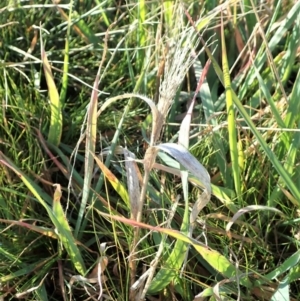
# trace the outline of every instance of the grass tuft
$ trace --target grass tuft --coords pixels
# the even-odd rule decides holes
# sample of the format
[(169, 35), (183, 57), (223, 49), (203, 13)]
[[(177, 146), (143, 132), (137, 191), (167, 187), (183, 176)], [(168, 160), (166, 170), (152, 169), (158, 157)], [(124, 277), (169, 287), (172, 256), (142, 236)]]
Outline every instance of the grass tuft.
[(41, 3), (5, 0), (1, 6), (0, 77), (1, 112), (0, 125), (0, 300), (7, 300), (129, 300), (299, 300), (299, 229), (300, 179), (299, 170), (300, 124), (299, 120), (300, 76), (299, 69), (300, 1), (292, 1), (181, 1), (47, 1)]

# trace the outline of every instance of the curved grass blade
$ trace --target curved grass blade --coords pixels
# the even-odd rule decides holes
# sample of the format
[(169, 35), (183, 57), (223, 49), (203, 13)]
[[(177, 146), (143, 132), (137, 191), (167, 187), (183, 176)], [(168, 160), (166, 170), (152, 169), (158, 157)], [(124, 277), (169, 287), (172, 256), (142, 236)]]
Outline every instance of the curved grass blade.
[(189, 153), (187, 149), (182, 146), (172, 143), (164, 143), (157, 146), (155, 147), (169, 154), (173, 157), (181, 164), (192, 174), (197, 178), (203, 183), (205, 189), (209, 195), (211, 194), (211, 190), (210, 177), (207, 171), (199, 161), (190, 153)]
[[(155, 148), (166, 152), (175, 158), (185, 169), (180, 171), (184, 189), (185, 208), (182, 225), (180, 231), (186, 235), (191, 232), (189, 218), (189, 210), (187, 186), (188, 175), (188, 171), (204, 183), (204, 188), (203, 197), (209, 201), (211, 193), (210, 178), (208, 172), (183, 146), (171, 143), (157, 145)], [(174, 247), (163, 268), (159, 270), (159, 271), (152, 281), (147, 292), (151, 294), (161, 291), (171, 282), (178, 273), (178, 271), (181, 267), (186, 257), (186, 253), (188, 249), (188, 244), (182, 240), (177, 240)], [(196, 218), (192, 214), (192, 221)]]
[[(225, 205), (231, 212), (236, 213), (238, 210), (234, 203), (231, 199), (235, 199), (235, 195), (234, 191), (224, 187), (221, 187), (211, 184), (212, 192), (212, 194), (216, 196), (219, 200), (225, 204)], [(168, 155), (160, 152), (158, 155), (163, 162), (170, 167), (156, 163), (154, 164), (154, 168), (168, 172), (178, 176), (180, 176), (180, 164), (175, 160)], [(189, 181), (194, 185), (196, 185), (201, 188), (204, 189), (205, 187), (201, 181), (197, 178), (192, 175), (189, 175)]]
[(265, 211), (267, 210), (272, 211), (281, 215), (284, 216), (284, 214), (279, 210), (275, 208), (270, 207), (261, 205), (251, 205), (241, 209), (237, 212), (234, 215), (228, 223), (226, 227), (226, 231), (230, 237), (230, 233), (229, 232), (231, 227), (238, 218), (244, 214), (255, 210), (261, 210)]
[[(124, 121), (128, 114), (130, 110), (134, 105), (134, 102), (133, 97), (137, 97), (132, 95), (133, 96), (129, 96), (129, 101), (126, 106), (122, 115), (122, 117), (118, 124), (117, 129), (112, 140), (110, 148), (110, 151), (106, 158), (105, 163), (106, 167), (109, 167), (112, 156), (117, 145), (118, 140), (121, 133), (122, 126), (124, 122)], [(137, 81), (135, 86), (134, 91), (138, 91), (143, 82), (146, 72), (147, 69), (145, 68), (140, 76)], [(96, 185), (95, 190), (97, 193), (101, 190), (103, 183), (104, 177), (101, 175)], [(101, 109), (97, 112), (97, 116), (98, 118), (101, 113), (102, 106)], [(154, 107), (155, 109), (155, 104)]]

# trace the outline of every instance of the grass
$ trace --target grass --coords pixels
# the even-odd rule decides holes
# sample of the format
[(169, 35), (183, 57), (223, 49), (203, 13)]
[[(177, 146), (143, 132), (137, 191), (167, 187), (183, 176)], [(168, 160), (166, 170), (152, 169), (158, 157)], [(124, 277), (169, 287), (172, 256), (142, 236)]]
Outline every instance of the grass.
[(300, 158), (299, 115), (300, 79), (299, 68), (300, 4), (296, 1), (246, 1), (164, 1), (46, 1), (43, 5), (31, 1), (5, 1), (0, 10), (1, 47), (0, 78), (1, 112), (0, 169), (0, 300), (129, 300), (296, 300), (300, 299), (299, 282), (299, 262)]

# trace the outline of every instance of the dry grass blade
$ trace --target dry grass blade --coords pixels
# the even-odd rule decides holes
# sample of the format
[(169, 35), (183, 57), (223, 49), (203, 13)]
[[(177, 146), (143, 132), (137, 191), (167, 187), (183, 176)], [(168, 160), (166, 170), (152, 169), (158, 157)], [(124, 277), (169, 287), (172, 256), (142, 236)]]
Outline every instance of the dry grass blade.
[(126, 149), (124, 149), (125, 165), (127, 177), (127, 183), (128, 191), (130, 202), (131, 214), (131, 218), (135, 220), (137, 219), (138, 208), (139, 206), (140, 192), (140, 188), (138, 176), (136, 172), (136, 168), (137, 168), (135, 161), (134, 163), (135, 156), (134, 154)]
[(157, 146), (159, 149), (169, 154), (173, 157), (184, 166), (189, 172), (202, 181), (203, 184), (209, 195), (211, 194), (211, 190), (210, 177), (207, 171), (197, 159), (193, 156), (182, 146), (172, 143), (165, 143)]
[[(154, 279), (153, 278), (154, 269), (156, 266), (157, 262), (154, 262), (151, 268), (152, 272), (149, 276), (144, 289), (143, 293), (140, 298), (141, 301), (147, 292), (151, 294), (159, 292), (163, 289), (174, 279), (176, 272), (182, 265), (187, 254), (188, 246), (185, 241), (177, 240), (165, 264), (164, 268), (160, 269)], [(202, 194), (207, 202), (209, 201), (211, 194), (210, 178), (208, 172), (183, 146), (172, 143), (166, 143), (155, 146), (156, 153), (161, 150), (167, 153), (176, 159), (184, 168), (186, 173), (190, 172), (202, 182), (205, 188)], [(182, 225), (180, 231), (183, 233), (188, 233), (189, 228), (188, 215), (188, 203), (186, 200), (186, 208)]]
[(40, 288), (44, 281), (48, 275), (47, 273), (43, 278), (38, 285), (39, 286), (33, 287), (23, 292), (19, 293), (18, 293), (14, 296), (19, 299), (23, 299), (27, 298), (26, 295), (28, 295), (34, 291)]
[(229, 237), (231, 237), (230, 231), (231, 227), (238, 218), (244, 214), (255, 210), (263, 210), (263, 211), (267, 210), (272, 211), (281, 215), (284, 216), (284, 214), (279, 210), (278, 209), (266, 206), (258, 205), (252, 205), (241, 209), (235, 214), (234, 215), (228, 223), (226, 227), (226, 231)]
[[(103, 274), (106, 269), (108, 262), (108, 260), (106, 256), (101, 256), (98, 260), (95, 266), (88, 276), (89, 277), (84, 277), (80, 275), (76, 275), (72, 276), (69, 282), (70, 288), (70, 300), (72, 300), (72, 291), (71, 289), (75, 281), (76, 282), (80, 282), (84, 287), (87, 292), (93, 300), (100, 300), (103, 295), (103, 289), (102, 285), (107, 281), (107, 277)], [(97, 299), (96, 299), (92, 296), (90, 294), (86, 288), (86, 284), (89, 284), (98, 284), (99, 288), (99, 294)]]
[[(195, 105), (196, 100), (196, 96), (198, 93), (203, 83), (208, 71), (210, 64), (210, 60), (208, 60), (204, 68), (198, 81), (198, 85), (191, 103), (190, 104), (188, 111), (180, 127), (179, 138), (179, 143), (188, 149), (189, 147), (189, 140), (190, 124), (191, 122), (193, 109)], [(210, 195), (205, 192), (200, 195), (199, 195), (197, 200), (193, 207), (192, 211), (190, 215), (190, 226), (189, 235), (192, 236), (193, 229), (195, 225), (195, 222), (198, 216), (200, 211), (206, 206), (210, 199)], [(196, 57), (196, 53), (194, 56)]]

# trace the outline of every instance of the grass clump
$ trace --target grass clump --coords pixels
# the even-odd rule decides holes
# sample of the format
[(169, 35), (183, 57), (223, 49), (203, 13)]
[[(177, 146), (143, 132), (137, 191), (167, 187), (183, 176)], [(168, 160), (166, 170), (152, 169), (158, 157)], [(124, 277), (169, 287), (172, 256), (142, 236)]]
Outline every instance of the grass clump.
[(300, 4), (295, 1), (227, 1), (223, 3), (186, 1), (143, 2), (88, 1), (46, 1), (43, 5), (30, 1), (5, 1), (1, 9), (0, 90), (2, 95), (0, 173), (0, 291), (2, 300), (87, 300), (299, 300), (299, 207), (300, 201), (299, 178), (299, 60)]

